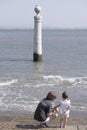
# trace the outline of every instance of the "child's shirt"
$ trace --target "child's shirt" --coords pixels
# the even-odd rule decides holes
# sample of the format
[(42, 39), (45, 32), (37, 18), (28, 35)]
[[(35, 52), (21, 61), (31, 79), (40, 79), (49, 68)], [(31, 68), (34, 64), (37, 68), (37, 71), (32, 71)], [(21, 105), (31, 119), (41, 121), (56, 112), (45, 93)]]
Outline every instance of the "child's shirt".
[(59, 114), (63, 114), (61, 115), (66, 114), (69, 118), (69, 111), (71, 110), (68, 110), (65, 114), (64, 111), (68, 109), (69, 106), (70, 108), (71, 104), (70, 100), (61, 100), (60, 103)]

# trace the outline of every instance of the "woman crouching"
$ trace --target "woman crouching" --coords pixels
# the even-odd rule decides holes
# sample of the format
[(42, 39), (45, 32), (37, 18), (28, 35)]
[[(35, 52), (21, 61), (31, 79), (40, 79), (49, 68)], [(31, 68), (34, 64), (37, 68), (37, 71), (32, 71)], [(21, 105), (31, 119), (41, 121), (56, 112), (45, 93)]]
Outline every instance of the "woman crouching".
[(48, 122), (53, 119), (55, 119), (58, 115), (54, 110), (54, 108), (52, 108), (52, 102), (55, 98), (56, 100), (56, 93), (54, 91), (50, 91), (47, 95), (47, 97), (43, 99), (42, 100), (38, 105), (35, 111), (34, 115), (34, 119), (40, 122), (41, 127), (44, 128), (48, 127), (47, 125), (47, 121)]

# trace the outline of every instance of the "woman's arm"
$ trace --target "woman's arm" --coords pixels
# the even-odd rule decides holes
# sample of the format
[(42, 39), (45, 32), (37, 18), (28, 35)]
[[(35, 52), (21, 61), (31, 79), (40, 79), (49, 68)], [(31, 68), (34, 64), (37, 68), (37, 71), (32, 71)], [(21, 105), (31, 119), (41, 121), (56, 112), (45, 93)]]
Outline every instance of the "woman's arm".
[(60, 103), (59, 105), (55, 106), (52, 108), (52, 112), (54, 112), (54, 111), (58, 112), (58, 108), (60, 107)]

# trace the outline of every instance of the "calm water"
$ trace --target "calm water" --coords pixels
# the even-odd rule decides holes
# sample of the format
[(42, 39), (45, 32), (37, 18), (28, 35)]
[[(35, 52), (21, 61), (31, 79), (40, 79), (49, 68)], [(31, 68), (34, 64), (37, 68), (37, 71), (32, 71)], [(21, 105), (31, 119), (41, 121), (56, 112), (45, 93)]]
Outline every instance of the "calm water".
[(83, 111), (87, 112), (87, 30), (44, 30), (43, 33), (43, 61), (38, 63), (34, 63), (33, 60), (33, 31), (31, 30), (1, 30), (0, 33), (0, 111), (34, 111), (36, 107), (38, 102), (44, 97), (45, 97), (48, 92), (52, 90), (56, 91), (57, 95), (57, 99), (55, 102), (57, 105), (61, 97), (61, 93), (65, 90), (69, 91), (70, 98), (72, 102), (72, 111), (78, 111), (83, 112)]

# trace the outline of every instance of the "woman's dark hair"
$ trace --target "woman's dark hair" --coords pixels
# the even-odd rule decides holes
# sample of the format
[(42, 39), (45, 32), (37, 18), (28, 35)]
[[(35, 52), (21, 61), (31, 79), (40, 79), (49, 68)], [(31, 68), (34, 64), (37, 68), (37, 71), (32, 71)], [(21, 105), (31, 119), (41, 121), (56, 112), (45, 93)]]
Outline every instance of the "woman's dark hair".
[(47, 95), (46, 100), (51, 100), (51, 101), (55, 99), (56, 99), (56, 93), (54, 91), (50, 91)]
[(69, 98), (68, 97), (68, 94), (65, 90), (62, 94), (62, 98), (65, 99)]

